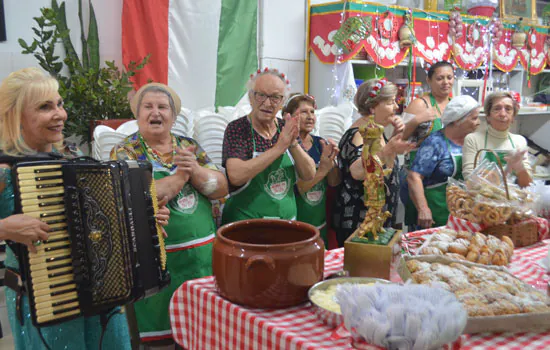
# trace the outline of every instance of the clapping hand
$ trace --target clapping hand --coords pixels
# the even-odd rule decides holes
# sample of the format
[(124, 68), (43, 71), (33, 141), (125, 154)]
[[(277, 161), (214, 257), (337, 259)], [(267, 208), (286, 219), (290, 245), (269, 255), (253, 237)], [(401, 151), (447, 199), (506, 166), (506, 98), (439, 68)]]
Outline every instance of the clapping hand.
[(322, 153), (321, 155), (319, 168), (329, 171), (335, 166), (335, 160), (339, 152), (339, 150), (334, 140), (328, 138), (328, 141), (321, 141), (322, 149)]
[(177, 173), (184, 177), (185, 181), (189, 181), (196, 169), (200, 166), (195, 155), (195, 147), (196, 146), (192, 145), (185, 148), (179, 148), (174, 158), (174, 162), (177, 166)]
[(281, 144), (285, 150), (294, 144), (299, 134), (299, 116), (297, 115), (293, 117), (288, 113), (284, 116), (285, 124), (282, 129), (278, 138), (277, 144)]
[(14, 241), (26, 245), (31, 253), (36, 253), (37, 251), (35, 245), (39, 242), (47, 240), (49, 236), (48, 232), (50, 229), (47, 224), (35, 218), (22, 214), (15, 214), (3, 219), (0, 223), (0, 233), (5, 239)]

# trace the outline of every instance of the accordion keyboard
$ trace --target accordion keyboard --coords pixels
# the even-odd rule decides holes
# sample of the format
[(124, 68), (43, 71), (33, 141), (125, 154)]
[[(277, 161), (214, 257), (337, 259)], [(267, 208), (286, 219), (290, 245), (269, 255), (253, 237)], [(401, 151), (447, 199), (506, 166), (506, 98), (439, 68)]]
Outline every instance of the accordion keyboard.
[(71, 246), (65, 213), (63, 177), (60, 164), (23, 167), (17, 169), (22, 213), (39, 219), (48, 224), (50, 228), (48, 240), (37, 246), (37, 253), (29, 252), (29, 260), (32, 291), (36, 311), (37, 323), (44, 323), (80, 314), (80, 309), (72, 263)]

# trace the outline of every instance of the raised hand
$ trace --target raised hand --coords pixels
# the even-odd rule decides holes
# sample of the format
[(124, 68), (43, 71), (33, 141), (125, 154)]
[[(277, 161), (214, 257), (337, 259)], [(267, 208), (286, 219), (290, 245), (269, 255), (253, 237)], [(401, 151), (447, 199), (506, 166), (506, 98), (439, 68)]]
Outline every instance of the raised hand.
[(393, 130), (392, 137), (397, 135), (403, 133), (403, 132), (405, 128), (405, 123), (404, 123), (402, 118), (398, 116), (394, 116), (391, 120), (391, 123), (393, 127)]
[(323, 169), (328, 171), (335, 167), (335, 160), (339, 152), (339, 150), (336, 144), (333, 140), (329, 139), (328, 141), (321, 140), (322, 149), (322, 153), (321, 155), (319, 169)]
[(415, 148), (416, 144), (412, 142), (402, 140), (402, 133), (401, 133), (391, 138), (387, 145), (391, 148), (392, 153), (397, 154), (403, 154), (409, 152)]
[(47, 224), (35, 218), (22, 214), (14, 214), (0, 221), (0, 235), (3, 239), (10, 240), (26, 245), (31, 252), (36, 253), (36, 247), (34, 246), (35, 242), (47, 240), (49, 235), (47, 231), (51, 230)]
[(510, 151), (507, 156), (503, 157), (507, 163), (507, 169), (510, 171), (519, 172), (524, 170), (525, 168), (523, 163), (524, 157), (527, 151), (526, 149), (524, 150), (514, 151)]
[(277, 145), (282, 145), (286, 149), (295, 143), (297, 138), (299, 134), (299, 116), (292, 117), (288, 112), (284, 117), (285, 123), (281, 130), (280, 134), (278, 138)]
[(435, 120), (437, 116), (433, 108), (427, 108), (422, 112), (417, 114), (416, 117), (418, 124), (425, 122), (431, 121)]

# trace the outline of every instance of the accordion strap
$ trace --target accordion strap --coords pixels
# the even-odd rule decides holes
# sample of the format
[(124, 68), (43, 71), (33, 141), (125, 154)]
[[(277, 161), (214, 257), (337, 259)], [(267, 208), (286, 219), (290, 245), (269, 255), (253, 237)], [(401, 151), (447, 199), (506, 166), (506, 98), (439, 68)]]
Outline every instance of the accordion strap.
[(8, 164), (13, 165), (20, 162), (34, 161), (53, 160), (58, 160), (64, 157), (60, 154), (51, 152), (49, 153), (38, 153), (30, 155), (14, 156), (7, 155), (1, 152), (0, 153), (0, 164)]
[(22, 326), (23, 324), (23, 320), (22, 297), (25, 293), (25, 286), (22, 281), (21, 274), (15, 270), (11, 268), (6, 268), (4, 278), (4, 285), (9, 288), (16, 292), (16, 315)]

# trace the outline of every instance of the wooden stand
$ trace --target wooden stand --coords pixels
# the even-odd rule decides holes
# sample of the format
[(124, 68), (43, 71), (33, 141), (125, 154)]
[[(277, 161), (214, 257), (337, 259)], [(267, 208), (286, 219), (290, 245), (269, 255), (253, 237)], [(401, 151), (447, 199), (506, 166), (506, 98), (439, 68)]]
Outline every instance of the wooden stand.
[(373, 244), (365, 242), (353, 242), (354, 238), (357, 238), (358, 229), (344, 242), (344, 270), (349, 271), (351, 277), (368, 277), (379, 278), (389, 280), (392, 268), (396, 268), (398, 263), (401, 249), (400, 243), (401, 239), (401, 231), (396, 229), (393, 236), (387, 245)]

